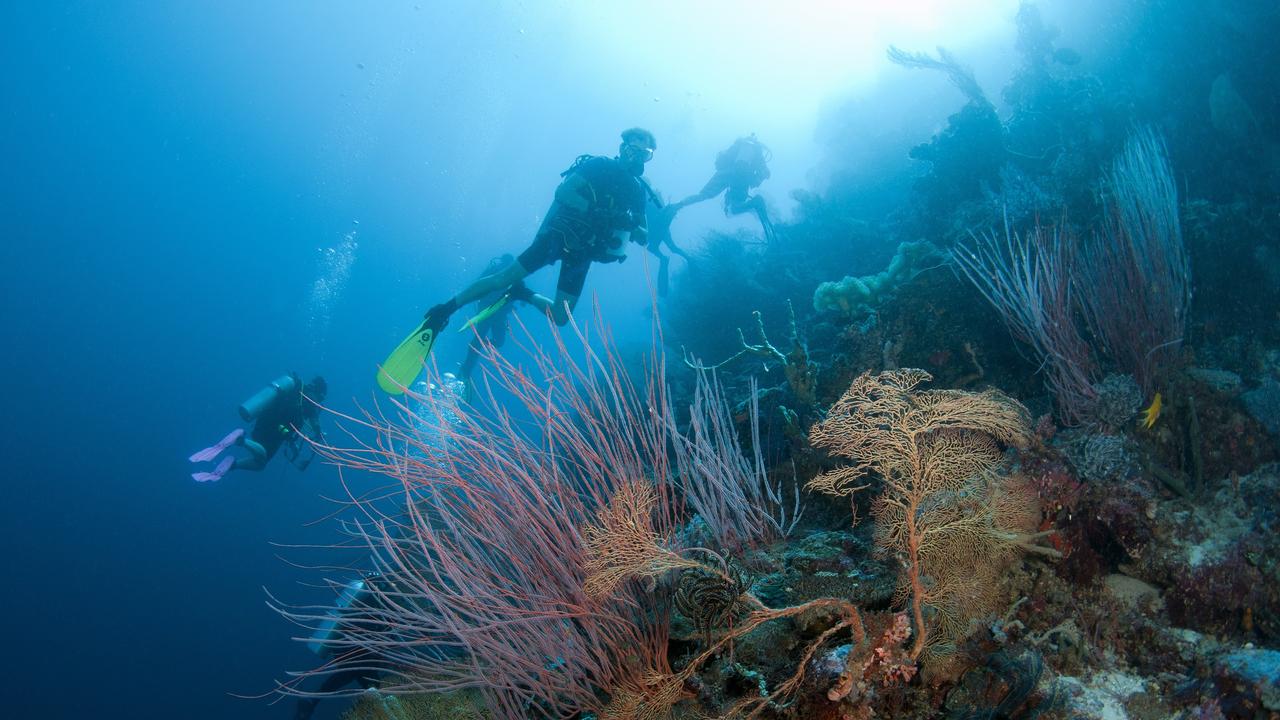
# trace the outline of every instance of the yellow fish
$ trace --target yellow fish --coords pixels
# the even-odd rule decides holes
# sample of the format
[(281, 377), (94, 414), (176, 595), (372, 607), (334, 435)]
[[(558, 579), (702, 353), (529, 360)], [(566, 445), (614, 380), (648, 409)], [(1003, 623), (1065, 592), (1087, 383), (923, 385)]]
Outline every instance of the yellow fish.
[(1146, 429), (1152, 428), (1157, 421), (1162, 411), (1162, 398), (1161, 393), (1156, 392), (1150, 405), (1142, 411), (1142, 417), (1139, 423)]

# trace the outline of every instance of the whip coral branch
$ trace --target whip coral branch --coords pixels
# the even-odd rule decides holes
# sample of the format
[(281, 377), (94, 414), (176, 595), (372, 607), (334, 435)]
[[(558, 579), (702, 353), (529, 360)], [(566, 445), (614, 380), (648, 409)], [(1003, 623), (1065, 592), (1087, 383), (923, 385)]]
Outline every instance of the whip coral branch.
[(972, 236), (973, 246), (958, 246), (953, 255), (957, 266), (1001, 316), (1014, 338), (1028, 346), (1045, 374), (1045, 383), (1057, 403), (1062, 419), (1071, 424), (1083, 423), (1096, 399), (1097, 364), (1093, 349), (1080, 331), (1077, 319), (1073, 271), (1075, 260), (1069, 239), (1062, 237), (1058, 229), (1049, 230), (1038, 226), (1023, 236), (1011, 231), (1006, 217), (1003, 238), (987, 233)]
[(1066, 423), (1078, 424), (1088, 419), (1097, 397), (1098, 363), (1103, 358), (1132, 375), (1149, 395), (1182, 343), (1192, 292), (1190, 267), (1181, 231), (1176, 187), (1163, 143), (1152, 131), (1134, 133), (1107, 177), (1107, 193), (1103, 196), (1104, 222), (1077, 250), (1071, 238), (1039, 227), (1022, 237), (1011, 231), (1006, 218), (1003, 240), (991, 234), (974, 235), (972, 247), (960, 246), (953, 254), (958, 267), (1000, 314), (1015, 338), (1029, 346), (1046, 373), (1046, 382)]
[(1095, 233), (1082, 258), (1078, 280), (1082, 310), (1089, 326), (1105, 351), (1150, 394), (1164, 366), (1181, 346), (1192, 292), (1189, 261), (1182, 238), (1176, 187), (1163, 142), (1149, 129), (1132, 135), (1108, 177), (1108, 192), (1104, 197), (1105, 220), (1101, 232)]
[(698, 371), (693, 402), (689, 409), (689, 426), (685, 434), (671, 426), (673, 460), (687, 501), (703, 520), (722, 549), (732, 552), (764, 545), (789, 535), (802, 515), (798, 483), (790, 503), (781, 486), (770, 481), (760, 449), (758, 396), (754, 380), (750, 385), (749, 421), (752, 453), (749, 459), (738, 438), (731, 413), (715, 375), (707, 371)]

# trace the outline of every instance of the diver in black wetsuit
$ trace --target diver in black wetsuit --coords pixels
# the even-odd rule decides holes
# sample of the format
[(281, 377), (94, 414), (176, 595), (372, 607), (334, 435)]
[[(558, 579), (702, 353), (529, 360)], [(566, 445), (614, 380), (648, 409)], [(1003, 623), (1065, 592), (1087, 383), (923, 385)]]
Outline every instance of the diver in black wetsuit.
[(700, 191), (673, 204), (676, 211), (688, 205), (708, 200), (724, 193), (725, 213), (735, 215), (747, 212), (754, 212), (760, 221), (766, 237), (770, 241), (775, 240), (774, 227), (768, 215), (764, 200), (761, 196), (749, 194), (751, 190), (757, 187), (771, 176), (768, 163), (771, 156), (769, 150), (753, 134), (738, 139), (728, 148), (717, 155), (714, 175)]
[[(564, 179), (555, 191), (554, 200), (532, 244), (506, 269), (481, 278), (447, 301), (431, 308), (426, 314), (422, 330), (438, 334), (458, 308), (496, 291), (512, 293), (512, 299), (521, 300), (550, 313), (557, 324), (564, 325), (578, 300), (591, 264), (624, 261), (628, 241), (644, 244), (648, 240), (645, 219), (646, 188), (641, 177), (657, 145), (652, 133), (639, 127), (623, 131), (617, 158), (583, 155), (562, 175)], [(520, 283), (529, 273), (557, 262), (561, 263), (555, 301), (529, 291)]]
[(687, 262), (691, 260), (690, 255), (674, 243), (671, 233), (671, 225), (681, 206), (674, 203), (664, 205), (657, 193), (650, 193), (647, 208), (648, 241), (645, 247), (659, 262), (657, 285), (657, 294), (661, 297), (665, 297), (669, 289), (669, 272), (670, 256), (661, 251), (664, 244), (672, 253), (681, 257)]
[(300, 470), (305, 470), (314, 455), (303, 456), (303, 437), (317, 442), (324, 437), (319, 424), (318, 406), (327, 396), (327, 384), (323, 377), (317, 376), (304, 386), (297, 374), (291, 373), (277, 379), (261, 390), (238, 408), (243, 419), (256, 422), (248, 435), (240, 428), (231, 432), (218, 443), (194, 454), (188, 459), (192, 462), (212, 461), (233, 445), (243, 446), (250, 454), (239, 458), (228, 456), (222, 459), (213, 471), (192, 473), (192, 478), (199, 482), (219, 481), (231, 469), (261, 471), (284, 445), (290, 462)]

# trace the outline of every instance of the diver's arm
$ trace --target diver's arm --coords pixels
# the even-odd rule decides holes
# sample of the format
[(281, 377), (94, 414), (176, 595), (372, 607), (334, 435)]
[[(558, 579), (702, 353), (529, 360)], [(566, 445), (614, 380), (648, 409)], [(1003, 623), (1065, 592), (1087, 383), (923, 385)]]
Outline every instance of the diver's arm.
[[(297, 432), (290, 435), (288, 442), (293, 451), (293, 455), (289, 459), (291, 463), (298, 471), (305, 471), (317, 454), (313, 443), (318, 444), (323, 442), (324, 436), (319, 423), (318, 418), (304, 417), (301, 426), (296, 428)], [(310, 451), (307, 455), (303, 455), (304, 451)]]
[[(314, 448), (310, 446), (306, 446), (298, 448), (294, 458), (291, 459), (291, 462), (298, 471), (305, 471), (316, 456)], [(304, 449), (311, 451), (304, 457), (302, 453)]]
[(299, 429), (299, 433), (311, 441), (316, 443), (320, 443), (324, 441), (324, 434), (317, 417), (305, 417), (303, 421), (303, 426)]
[(557, 188), (554, 199), (562, 206), (570, 209), (593, 224), (611, 229), (619, 226), (624, 220), (617, 210), (609, 207), (598, 206), (596, 192), (590, 183), (577, 172), (566, 178)]
[(727, 176), (723, 173), (717, 172), (698, 193), (689, 196), (673, 204), (678, 209), (688, 205), (712, 199), (724, 191), (730, 184)]
[(555, 200), (563, 206), (570, 208), (584, 214), (589, 209), (590, 203), (587, 198), (594, 194), (588, 182), (578, 173), (571, 173), (557, 188), (554, 195)]

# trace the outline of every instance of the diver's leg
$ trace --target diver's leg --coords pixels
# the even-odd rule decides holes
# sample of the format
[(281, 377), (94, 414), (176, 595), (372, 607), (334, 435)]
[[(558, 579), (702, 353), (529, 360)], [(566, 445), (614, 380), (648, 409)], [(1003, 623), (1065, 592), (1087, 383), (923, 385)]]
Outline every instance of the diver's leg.
[(755, 198), (751, 197), (747, 189), (741, 186), (735, 186), (728, 188), (725, 194), (725, 210), (727, 215), (737, 215), (754, 210), (753, 202)]
[(655, 239), (653, 234), (650, 234), (646, 243), (642, 246), (651, 255), (658, 259), (664, 257), (664, 255), (661, 251), (661, 242)]
[(374, 671), (362, 669), (353, 669), (335, 672), (327, 676), (320, 689), (320, 693), (332, 693), (342, 689), (349, 685), (357, 683), (366, 688), (377, 686), (376, 678), (368, 676), (377, 675)]
[(767, 240), (771, 242), (776, 239), (773, 225), (768, 216), (766, 205), (761, 195), (749, 196), (744, 193), (741, 197), (735, 197), (732, 203), (727, 206), (727, 210), (733, 215), (752, 212), (758, 217)]
[(469, 403), (473, 402), (475, 395), (472, 378), (472, 374), (479, 359), (479, 347), (481, 342), (480, 338), (474, 338), (470, 341), (464, 360), (460, 363), (457, 375), (459, 380), (462, 384), (464, 401)]
[[(318, 692), (325, 694), (332, 694), (354, 683), (359, 683), (363, 688), (376, 687), (376, 680), (368, 677), (372, 671), (364, 670), (341, 670), (326, 676)], [(319, 702), (319, 698), (300, 698), (295, 711), (295, 720), (309, 720), (314, 712)]]
[(255, 472), (263, 470), (266, 462), (254, 456), (235, 459), (232, 469), (238, 470), (253, 471)]
[(247, 457), (243, 457), (236, 460), (232, 468), (238, 470), (261, 471), (265, 467), (269, 458), (269, 454), (264, 446), (254, 440), (248, 438), (244, 438), (241, 443), (251, 454)]
[(671, 249), (672, 253), (681, 257), (686, 261), (691, 261), (692, 259), (689, 253), (676, 245), (672, 240), (668, 239), (666, 245)]
[(438, 332), (446, 325), (450, 317), (459, 307), (475, 301), (494, 291), (506, 289), (516, 284), (533, 271), (552, 261), (551, 253), (554, 246), (540, 235), (534, 242), (516, 261), (499, 271), (479, 278), (447, 301), (428, 309), (424, 319), (427, 327)]
[(518, 260), (504, 269), (490, 275), (479, 278), (453, 298), (455, 305), (461, 306), (477, 300), (497, 290), (503, 290), (523, 280), (532, 271), (525, 268)]
[(567, 324), (571, 313), (578, 300), (578, 295), (558, 290), (554, 300), (540, 294), (533, 294), (527, 302), (541, 312), (548, 314), (558, 326), (563, 326)]
[(460, 363), (458, 371), (458, 377), (469, 385), (470, 383), (470, 377), (479, 358), (479, 344), (481, 341), (477, 338), (473, 338), (468, 346), (467, 352), (464, 360)]
[(485, 331), (489, 343), (495, 348), (501, 348), (504, 344), (507, 336), (508, 326), (507, 312), (490, 319)]
[(558, 290), (553, 304), (550, 309), (553, 319), (558, 326), (562, 326), (567, 325), (580, 296), (571, 294)]
[(591, 264), (590, 259), (575, 256), (562, 259), (557, 284), (557, 291), (555, 299), (548, 309), (557, 325), (562, 326), (567, 324), (585, 285), (585, 279)]
[(658, 261), (657, 286), (657, 292), (660, 297), (665, 297), (667, 289), (668, 272), (669, 262), (670, 258), (659, 248), (660, 242), (651, 238), (649, 242), (644, 246), (649, 253)]

